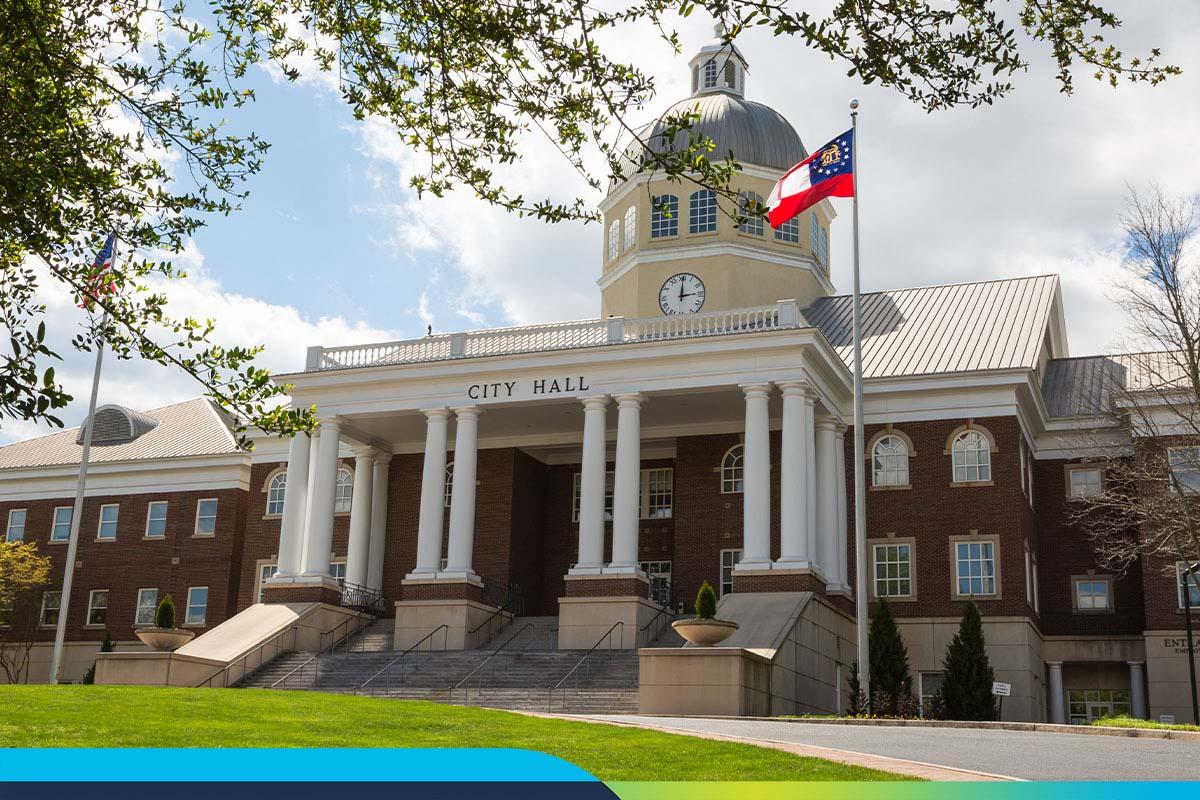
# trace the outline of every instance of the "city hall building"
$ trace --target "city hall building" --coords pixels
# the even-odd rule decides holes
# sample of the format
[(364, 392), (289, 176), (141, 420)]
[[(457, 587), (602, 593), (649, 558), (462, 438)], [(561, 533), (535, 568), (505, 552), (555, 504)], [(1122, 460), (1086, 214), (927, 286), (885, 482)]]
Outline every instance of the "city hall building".
[[(107, 682), (200, 682), (226, 666), (300, 624), (332, 631), (348, 590), (377, 598), (396, 652), (438, 636), (446, 650), (485, 649), (502, 643), (514, 616), (555, 620), (548, 649), (584, 652), (595, 646), (639, 652), (642, 710), (780, 713), (845, 710), (849, 666), (855, 661), (853, 495), (851, 302), (831, 282), (829, 233), (836, 211), (826, 200), (775, 231), (754, 218), (737, 227), (733, 203), (707, 190), (640, 172), (607, 192), (599, 268), (580, 261), (579, 274), (599, 274), (597, 319), (433, 335), (407, 341), (313, 347), (294, 373), (277, 376), (299, 407), (317, 406), (319, 428), (289, 441), (258, 435), (252, 453), (239, 449), (224, 416), (203, 399), (150, 410), (99, 408), (67, 624), (66, 678), (77, 679), (92, 664), (106, 632), (121, 645), (96, 675)], [(945, 652), (969, 597), (979, 604), (996, 679), (1012, 684), (1005, 719), (1081, 723), (1108, 714), (1190, 717), (1181, 586), (1174, 564), (1138, 562), (1121, 575), (1100, 568), (1086, 532), (1070, 524), (1069, 499), (1104, 489), (1095, 446), (1109, 406), (1101, 376), (1137, 378), (1119, 358), (1070, 358), (1059, 280), (1047, 276), (878, 291), (863, 296), (869, 596), (887, 599), (898, 619), (920, 695), (937, 692)], [(36, 610), (30, 680), (46, 680), (80, 454), (80, 431), (66, 431), (0, 448), (0, 519), (9, 541), (28, 540), (53, 559), (54, 575)], [(738, 184), (744, 200), (761, 201), (782, 172), (808, 155), (795, 129), (771, 107), (746, 99), (746, 62), (738, 50), (713, 43), (692, 58), (693, 94), (671, 110), (699, 109), (699, 129), (745, 165)], [(739, 631), (721, 648), (668, 647), (663, 621), (690, 602), (704, 580), (719, 590), (721, 617), (739, 622)], [(175, 597), (179, 625), (199, 635), (176, 653), (150, 653), (134, 637), (166, 593)]]

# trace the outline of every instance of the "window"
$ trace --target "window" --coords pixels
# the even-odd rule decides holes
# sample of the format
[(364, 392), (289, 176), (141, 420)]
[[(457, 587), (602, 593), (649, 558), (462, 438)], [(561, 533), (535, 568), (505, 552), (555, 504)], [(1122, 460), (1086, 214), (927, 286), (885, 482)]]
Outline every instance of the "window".
[(1102, 612), (1111, 610), (1111, 582), (1107, 576), (1090, 576), (1074, 579), (1074, 606), (1076, 611), (1083, 612)]
[(1026, 451), (1023, 439), (1019, 447), (1020, 473), (1020, 484), (1022, 492), (1027, 495), (1026, 464)]
[(215, 536), (216, 521), (218, 502), (216, 498), (200, 499), (197, 504), (197, 510), (194, 534), (198, 536)]
[(624, 217), (624, 250), (628, 251), (634, 246), (636, 239), (636, 207), (630, 206), (626, 211)]
[(829, 250), (828, 229), (822, 226), (820, 237), (821, 241), (820, 246), (820, 262), (827, 273), (829, 269)]
[(740, 232), (757, 236), (762, 236), (764, 232), (764, 219), (762, 215), (765, 205), (762, 196), (754, 192), (742, 192), (739, 201), (741, 215), (745, 217), (740, 226)]
[(940, 691), (943, 683), (944, 673), (939, 671), (923, 672), (918, 673), (919, 687), (919, 693), (921, 704), (921, 713), (924, 717), (929, 713), (934, 699)]
[(1129, 692), (1124, 690), (1068, 690), (1067, 695), (1070, 724), (1088, 724), (1096, 720), (1113, 716), (1128, 716), (1131, 708)]
[(671, 602), (671, 561), (645, 561), (640, 563), (640, 569), (646, 573), (650, 581), (650, 599), (664, 606)]
[(716, 87), (718, 74), (718, 66), (715, 59), (709, 59), (703, 66), (703, 88), (707, 89)]
[(774, 229), (774, 237), (777, 241), (781, 241), (791, 243), (800, 243), (800, 224), (797, 217), (795, 217), (783, 223)]
[(185, 617), (185, 625), (205, 626), (208, 597), (208, 587), (192, 587), (188, 589)]
[(1032, 564), (1033, 588), (1033, 606), (1035, 613), (1040, 613), (1040, 596), (1038, 572), (1038, 563), (1035, 557)]
[(454, 462), (448, 462), (445, 469), (444, 500), (444, 508), (451, 508), (453, 481), (453, 472)]
[(168, 505), (168, 501), (154, 501), (149, 503), (148, 507), (146, 528), (145, 533), (146, 538), (162, 538), (165, 536)]
[(732, 578), (733, 568), (740, 562), (742, 555), (742, 549), (723, 549), (720, 553), (720, 583), (719, 592), (722, 597), (727, 593), (732, 592)]
[(965, 596), (993, 595), (996, 593), (995, 578), (994, 543), (990, 541), (972, 541), (955, 543), (956, 573), (956, 590), (958, 595)]
[(1182, 491), (1195, 492), (1200, 491), (1200, 447), (1174, 447), (1168, 449), (1168, 458), (1172, 476), (1176, 485)]
[(155, 616), (158, 599), (158, 590), (154, 588), (144, 588), (138, 590), (135, 618), (135, 626), (152, 626), (156, 623)]
[(614, 220), (610, 225), (608, 233), (608, 259), (611, 261), (616, 259), (620, 252), (620, 243), (621, 231), (620, 222)]
[(907, 597), (912, 595), (911, 567), (912, 563), (912, 550), (910, 544), (879, 544), (873, 546), (874, 590), (876, 597)]
[[(329, 567), (329, 575), (340, 582), (345, 582), (346, 572), (346, 561), (335, 561), (331, 560)], [(446, 569), (446, 564), (443, 562), (441, 569)]]
[(346, 513), (351, 512), (353, 487), (353, 474), (348, 468), (342, 467), (337, 471), (335, 488), (334, 513)]
[(107, 504), (101, 506), (97, 534), (97, 539), (102, 540), (116, 540), (119, 509), (119, 504)]
[(272, 477), (268, 485), (267, 495), (266, 510), (266, 515), (282, 515), (284, 510), (286, 490), (286, 472), (281, 472)]
[(89, 598), (86, 622), (87, 626), (103, 626), (106, 621), (106, 617), (108, 601), (108, 590), (92, 590), (89, 594)]
[(678, 208), (679, 204), (678, 197), (673, 195), (659, 195), (652, 198), (653, 206), (651, 214), (651, 238), (660, 238), (674, 236), (678, 234)]
[(27, 509), (10, 509), (8, 516), (5, 540), (8, 542), (18, 542), (23, 541), (27, 513)]
[(1024, 550), (1027, 603), (1032, 606), (1034, 602), (1033, 593), (1032, 559), (1028, 543), (1026, 543)]
[(689, 233), (695, 234), (715, 231), (717, 226), (717, 202), (715, 193), (707, 188), (691, 193), (689, 209)]
[(1068, 470), (1069, 485), (1068, 490), (1070, 497), (1095, 497), (1101, 493), (1101, 470), (1097, 467), (1076, 467)]
[(872, 449), (872, 473), (874, 486), (905, 486), (909, 485), (908, 462), (908, 449), (904, 440), (892, 433), (879, 438)]
[[(603, 518), (606, 522), (612, 520), (614, 500), (614, 484), (615, 476), (613, 471), (607, 471), (605, 477)], [(573, 489), (573, 504), (572, 521), (578, 522), (579, 518), (581, 491), (581, 473), (575, 473)]]
[(43, 593), (39, 621), (40, 625), (45, 626), (55, 626), (58, 622), (61, 603), (61, 591), (48, 591)]
[(722, 458), (721, 467), (721, 493), (742, 493), (744, 489), (744, 446), (740, 444), (729, 449)]
[(64, 542), (69, 541), (72, 521), (73, 511), (72, 507), (56, 507), (54, 510), (53, 522), (50, 541), (55, 542)]
[(819, 264), (821, 261), (821, 240), (820, 236), (821, 230), (820, 222), (816, 214), (811, 214), (810, 219), (811, 223), (810, 228), (810, 245), (813, 257)]
[(262, 585), (279, 571), (276, 563), (265, 563), (258, 566), (258, 581), (255, 588), (255, 602), (261, 602)]
[[(1194, 609), (1200, 608), (1200, 577), (1194, 573), (1186, 576), (1186, 589), (1188, 593), (1189, 605)], [(1185, 574), (1184, 570), (1189, 566), (1186, 562), (1180, 562), (1176, 564), (1177, 576), (1177, 598), (1179, 608), (1184, 608)]]
[(991, 481), (990, 465), (990, 443), (987, 437), (977, 430), (967, 430), (957, 436), (954, 440), (952, 447), (953, 481), (957, 483)]
[[(639, 492), (639, 519), (662, 519), (671, 518), (673, 514), (673, 468), (648, 468), (641, 470)], [(607, 470), (605, 477), (604, 518), (605, 522), (612, 522), (613, 516), (615, 473)], [(581, 472), (574, 474), (573, 489), (572, 522), (579, 522), (581, 493)]]

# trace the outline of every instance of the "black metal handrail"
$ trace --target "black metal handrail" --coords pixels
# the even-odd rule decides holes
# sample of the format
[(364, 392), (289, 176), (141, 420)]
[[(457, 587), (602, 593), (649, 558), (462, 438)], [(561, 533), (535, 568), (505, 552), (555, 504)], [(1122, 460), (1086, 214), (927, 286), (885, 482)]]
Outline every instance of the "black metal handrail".
[(499, 585), (488, 585), (484, 586), (484, 604), (495, 605), (495, 610), (478, 625), (468, 631), (467, 638), (467, 645), (477, 647), (484, 643), (475, 641), (476, 633), (490, 626), (497, 617), (507, 612), (514, 618), (518, 616), (523, 609), (523, 593), (519, 584)]
[(649, 646), (661, 635), (662, 631), (660, 620), (668, 620), (675, 615), (675, 610), (678, 597), (678, 591), (669, 598), (668, 604), (661, 606), (652, 618), (643, 626), (639, 629), (637, 639), (637, 646)]
[(579, 684), (579, 676), (582, 667), (587, 673), (587, 677), (590, 678), (591, 660), (601, 650), (600, 645), (607, 641), (609, 646), (602, 649), (611, 657), (611, 651), (616, 648), (611, 647), (611, 639), (614, 632), (620, 630), (623, 637), (624, 621), (617, 621), (612, 625), (555, 685), (548, 690), (547, 703), (547, 711), (552, 710), (554, 692), (562, 689), (564, 693), (564, 706), (565, 704), (565, 691), (563, 687), (567, 680), (574, 677), (575, 688), (578, 692)]
[(531, 623), (526, 623), (515, 634), (494, 650), (481, 662), (449, 690), (448, 702), (453, 702), (454, 694), (458, 689), (463, 688), (465, 684), (485, 667), (490, 664), (492, 668), (492, 674), (493, 680), (495, 675), (495, 657), (505, 650), (516, 641), (519, 649), (519, 640), (525, 632), (535, 626)]
[(359, 584), (343, 582), (340, 603), (342, 607), (355, 609), (378, 617), (384, 615), (384, 598), (381, 590), (375, 589)]
[[(319, 660), (323, 655), (334, 655), (337, 647), (363, 628), (363, 624), (353, 628), (348, 628), (351, 623), (359, 622), (370, 615), (362, 614), (357, 614), (346, 619), (327, 631), (321, 633), (318, 642), (319, 650), (308, 659), (271, 684), (271, 688), (275, 688), (296, 673), (306, 669), (311, 664), (315, 665), (313, 679), (306, 685), (311, 685), (315, 682), (317, 675), (315, 669), (320, 666)], [(330, 643), (327, 647), (322, 645), (327, 635), (330, 639)], [(344, 626), (349, 629), (339, 637), (338, 633)]]
[(227, 665), (221, 670), (196, 686), (196, 688), (214, 688), (217, 677), (222, 678), (221, 688), (227, 688), (231, 685), (229, 676), (232, 669), (236, 666), (241, 667), (241, 672), (234, 684), (242, 680), (249, 674), (248, 661), (252, 653), (258, 655), (258, 660), (253, 669), (258, 670), (268, 662), (263, 659), (263, 652), (269, 647), (274, 650), (270, 660), (277, 658), (283, 651), (282, 642), (286, 636), (290, 634), (292, 639), (292, 645), (289, 651), (295, 649), (296, 638), (298, 626), (292, 625), (246, 653), (240, 658)]
[[(433, 652), (433, 639), (439, 631), (443, 633), (443, 651), (447, 649), (449, 628), (447, 624), (442, 624), (416, 642), (361, 684), (355, 692), (361, 691), (383, 674), (388, 672), (387, 681), (387, 690), (390, 694), (392, 686), (390, 669), (411, 653), (418, 650), (422, 644), (429, 642), (429, 652)], [(403, 676), (400, 681), (403, 683)]]

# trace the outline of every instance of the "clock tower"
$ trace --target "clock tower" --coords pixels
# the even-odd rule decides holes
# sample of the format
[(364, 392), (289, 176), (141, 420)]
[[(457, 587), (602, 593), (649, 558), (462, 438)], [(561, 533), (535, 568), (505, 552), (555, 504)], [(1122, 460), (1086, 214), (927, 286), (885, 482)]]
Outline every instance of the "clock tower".
[[(735, 44), (723, 44), (719, 37), (705, 46), (689, 61), (693, 93), (666, 110), (656, 121), (642, 128), (627, 148), (623, 181), (613, 182), (601, 207), (604, 228), (600, 315), (634, 317), (692, 313), (767, 305), (783, 299), (796, 299), (803, 307), (818, 297), (834, 293), (829, 274), (829, 226), (835, 214), (829, 201), (823, 201), (774, 231), (764, 219), (753, 218), (737, 226), (737, 203), (762, 203), (781, 174), (808, 155), (795, 129), (774, 109), (744, 98), (748, 62)], [(665, 121), (673, 115), (698, 112), (697, 133), (716, 142), (711, 158), (722, 159), (731, 151), (743, 168), (735, 179), (738, 200), (721, 196), (687, 179), (671, 180), (650, 171), (638, 171), (648, 148), (663, 149)], [(686, 134), (678, 135), (676, 147), (686, 146)]]

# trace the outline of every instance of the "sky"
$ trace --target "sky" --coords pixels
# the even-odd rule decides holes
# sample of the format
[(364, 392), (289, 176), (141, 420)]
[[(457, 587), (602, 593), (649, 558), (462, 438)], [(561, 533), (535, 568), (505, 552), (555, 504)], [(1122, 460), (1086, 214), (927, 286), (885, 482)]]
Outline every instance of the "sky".
[[(1032, 67), (1014, 80), (1017, 91), (990, 107), (926, 113), (893, 90), (861, 84), (845, 75), (846, 67), (790, 40), (751, 30), (736, 41), (749, 63), (745, 96), (776, 108), (791, 122), (810, 151), (849, 127), (847, 100), (860, 98), (859, 171), (863, 290), (1054, 273), (1061, 275), (1072, 356), (1094, 354), (1117, 346), (1124, 325), (1109, 288), (1122, 262), (1118, 221), (1127, 188), (1158, 183), (1174, 194), (1200, 190), (1200, 3), (1159, 0), (1153, 14), (1135, 15), (1141, 4), (1114, 5), (1127, 19), (1114, 38), (1130, 54), (1156, 46), (1185, 73), (1157, 87), (1124, 84), (1114, 89), (1077, 70), (1075, 95), (1062, 95), (1043, 47), (1028, 45)], [(252, 179), (242, 211), (200, 229), (186, 252), (173, 260), (190, 275), (168, 292), (172, 313), (216, 318), (219, 342), (266, 345), (260, 364), (280, 373), (303, 368), (305, 348), (418, 337), (431, 325), (438, 332), (591, 317), (600, 313), (601, 227), (570, 222), (550, 225), (493, 209), (466, 193), (417, 198), (406, 182), (420, 161), (385, 123), (352, 119), (331, 77), (309, 67), (299, 83), (284, 82), (276, 70), (262, 69), (252, 77), (258, 102), (239, 112), (238, 124), (272, 142), (264, 170)], [(603, 42), (613, 57), (630, 60), (655, 77), (659, 93), (632, 121), (648, 121), (690, 90), (687, 58), (712, 37), (712, 20), (696, 15), (677, 24), (685, 51), (678, 56), (649, 29), (627, 29)], [(199, 395), (202, 390), (190, 378), (153, 364), (109, 361), (104, 370), (99, 400), (145, 410)], [(48, 330), (64, 359), (55, 372), (76, 400), (61, 417), (73, 426), (85, 415), (93, 359), (68, 345), (82, 320), (67, 295), (47, 290)], [(599, 200), (546, 142), (530, 139), (525, 160), (502, 174), (528, 195)], [(849, 291), (852, 251), (849, 200), (841, 200), (831, 234), (832, 278), (839, 291)], [(0, 419), (0, 444), (48, 432), (47, 427)]]

